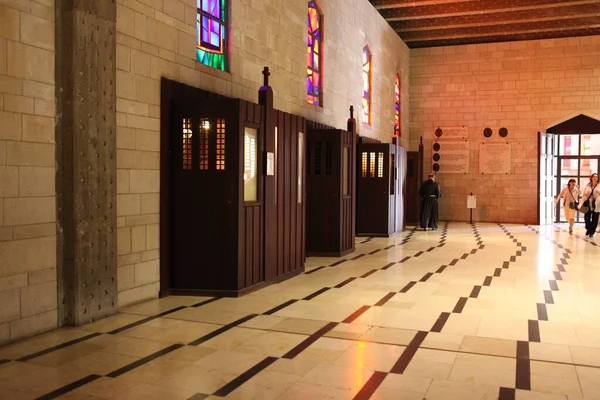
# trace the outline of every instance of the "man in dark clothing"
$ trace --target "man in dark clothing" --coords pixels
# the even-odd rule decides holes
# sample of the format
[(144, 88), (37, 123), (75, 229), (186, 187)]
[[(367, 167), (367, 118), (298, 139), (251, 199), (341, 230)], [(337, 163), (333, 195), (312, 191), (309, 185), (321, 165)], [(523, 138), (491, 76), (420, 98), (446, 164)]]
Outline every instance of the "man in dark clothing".
[(423, 230), (427, 230), (428, 227), (433, 228), (433, 230), (437, 230), (438, 226), (439, 208), (438, 199), (443, 194), (439, 184), (435, 180), (435, 175), (430, 173), (429, 179), (424, 182), (421, 187), (419, 193), (422, 199), (422, 210), (420, 226)]

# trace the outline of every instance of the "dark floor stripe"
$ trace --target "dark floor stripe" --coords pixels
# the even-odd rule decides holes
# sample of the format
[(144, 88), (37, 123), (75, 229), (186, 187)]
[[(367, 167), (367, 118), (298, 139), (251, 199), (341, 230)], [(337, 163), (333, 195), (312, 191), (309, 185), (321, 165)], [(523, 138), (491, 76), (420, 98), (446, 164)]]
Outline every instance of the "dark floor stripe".
[(421, 255), (425, 253), (422, 251), (418, 251), (420, 252), (415, 253), (413, 257), (415, 257), (415, 258), (420, 256)]
[(106, 375), (107, 376), (113, 378), (117, 377), (133, 370), (145, 364), (178, 349), (186, 345), (180, 344), (173, 344), (173, 345), (138, 360), (114, 371)]
[(277, 360), (279, 359), (275, 357), (267, 357), (260, 362), (249, 369), (236, 378), (231, 381), (222, 387), (214, 393), (214, 396), (224, 397), (228, 395), (252, 378), (262, 371)]
[[(114, 335), (138, 326), (161, 317), (174, 313), (183, 309), (189, 308), (185, 306), (180, 306), (173, 309), (163, 312), (159, 314), (147, 317), (124, 326), (113, 330), (109, 332), (109, 333)], [(214, 301), (212, 298), (210, 302)]]
[(403, 263), (411, 258), (412, 257), (409, 256), (405, 257), (399, 261), (397, 262), (399, 263)]
[(469, 297), (474, 298), (478, 298), (479, 295), (482, 288), (481, 286), (474, 286), (474, 287)]
[(509, 388), (501, 387), (499, 391), (498, 400), (515, 400), (516, 398), (516, 389), (512, 388)]
[(556, 281), (552, 280), (550, 280), (549, 283), (551, 290), (555, 291), (559, 291), (559, 288)]
[(366, 273), (362, 275), (361, 274), (361, 278), (366, 278), (379, 270), (376, 269), (373, 269), (371, 270)]
[(529, 342), (519, 341), (517, 343), (517, 356), (515, 385), (516, 389), (525, 390), (531, 390), (530, 360), (529, 355)]
[(396, 246), (394, 245), (396, 244), (394, 244), (384, 247), (384, 250), (388, 250)]
[(528, 337), (530, 342), (541, 342), (540, 336), (539, 323), (537, 320), (529, 320), (528, 323)]
[(383, 270), (387, 270), (388, 269), (395, 264), (396, 264), (395, 262), (391, 262), (387, 264), (383, 267), (382, 268)]
[(441, 273), (448, 267), (445, 265), (443, 265), (439, 267), (437, 271), (436, 269), (436, 273)]
[(100, 378), (100, 375), (88, 375), (88, 376), (57, 389), (54, 391), (36, 398), (36, 400), (48, 400), (57, 398), (80, 387), (92, 382)]
[(459, 261), (459, 259), (454, 259), (448, 264), (451, 266), (452, 266), (456, 265)]
[(420, 279), (420, 282), (426, 282), (432, 275), (433, 277), (433, 273), (429, 272)]
[(369, 379), (361, 389), (354, 397), (353, 400), (369, 400), (387, 376), (387, 373), (379, 371), (374, 371), (373, 375)]
[(332, 267), (334, 267), (343, 263), (347, 261), (346, 259), (341, 259), (343, 260), (340, 260), (329, 265)]
[(562, 272), (566, 272), (566, 271), (562, 264), (557, 264), (557, 267), (558, 271)]
[(293, 304), (297, 302), (299, 300), (293, 299), (291, 299), (263, 313), (265, 315), (271, 315)]
[(400, 293), (405, 293), (409, 291), (417, 282), (411, 281), (404, 287), (400, 290)]
[(94, 333), (66, 342), (46, 349), (21, 357), (17, 361), (25, 362), (30, 360), (47, 354), (82, 342), (93, 338), (102, 335), (102, 333)]
[(492, 282), (493, 277), (487, 276), (484, 280), (483, 286), (490, 286)]
[(495, 277), (500, 277), (501, 275), (502, 269), (498, 268), (496, 268), (493, 275)]
[(544, 290), (544, 296), (546, 305), (547, 304), (554, 304), (554, 300), (553, 298), (552, 291), (548, 290)]
[(351, 277), (340, 283), (334, 286), (336, 288), (341, 288), (351, 282), (355, 280), (357, 278), (355, 277)]
[(195, 304), (190, 307), (192, 307), (196, 308), (202, 306), (216, 301), (221, 299), (221, 297), (213, 297), (215, 298), (208, 299)]
[(0, 359), (0, 365), (2, 365), (10, 362), (12, 360), (4, 359)]
[(451, 314), (446, 312), (442, 312), (436, 321), (431, 329), (431, 333), (432, 332), (440, 333), (444, 326)]
[(395, 296), (396, 292), (390, 292), (377, 302), (374, 306), (382, 306), (386, 303), (393, 297)]
[(363, 305), (363, 306), (349, 316), (345, 319), (344, 318), (343, 323), (351, 323), (359, 317), (371, 307), (367, 305)]
[(459, 299), (452, 312), (455, 313), (460, 313), (463, 311), (468, 299), (468, 298), (463, 297), (459, 298)]
[(558, 271), (553, 271), (554, 276), (556, 281), (562, 281), (563, 279), (561, 273)]
[(404, 373), (410, 362), (416, 353), (419, 347), (425, 339), (428, 333), (428, 332), (419, 331), (401, 355), (398, 360), (392, 368), (390, 373), (400, 374)]
[(322, 269), (326, 268), (326, 266), (320, 266), (318, 267), (313, 269), (309, 271), (305, 272), (305, 274), (311, 274), (316, 272)]
[(188, 344), (190, 345), (196, 346), (209, 340), (237, 326), (244, 323), (257, 316), (257, 314), (251, 314), (231, 323), (221, 327), (214, 331)]
[(464, 253), (461, 257), (461, 259), (468, 259), (466, 258), (470, 255), (468, 253)]
[(538, 320), (541, 321), (548, 321), (548, 317), (546, 305), (545, 303), (537, 303), (537, 308)]
[(510, 264), (508, 261), (504, 261), (503, 264), (502, 268), (504, 269), (508, 269)]
[(191, 397), (186, 400), (204, 400), (209, 397), (211, 396), (209, 395), (208, 395), (200, 393), (196, 393)]
[(294, 358), (303, 351), (320, 338), (338, 325), (339, 324), (334, 322), (330, 322), (318, 331), (314, 333), (302, 342), (292, 349), (281, 358), (293, 359)]
[(351, 259), (354, 260), (360, 259), (360, 258), (365, 256), (365, 254), (360, 254), (356, 256)]
[(381, 249), (377, 249), (372, 251), (368, 254), (372, 255), (375, 254), (380, 251), (381, 251)]
[(324, 287), (309, 295), (303, 298), (303, 300), (311, 300), (323, 293), (331, 289), (328, 287)]

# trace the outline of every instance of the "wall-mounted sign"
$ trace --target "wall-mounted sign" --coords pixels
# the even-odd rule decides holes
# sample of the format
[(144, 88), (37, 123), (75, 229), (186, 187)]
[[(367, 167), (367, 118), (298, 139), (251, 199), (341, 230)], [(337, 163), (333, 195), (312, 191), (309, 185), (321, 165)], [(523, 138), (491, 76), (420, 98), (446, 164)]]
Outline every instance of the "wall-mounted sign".
[(510, 143), (502, 143), (486, 142), (479, 145), (479, 172), (483, 174), (509, 174), (511, 171), (511, 152), (512, 148)]
[(274, 153), (272, 152), (267, 152), (266, 163), (266, 175), (269, 176), (273, 176), (274, 174)]
[(468, 139), (468, 127), (439, 127), (434, 131), (436, 139)]
[(465, 140), (461, 141), (440, 141), (433, 142), (432, 150), (432, 167), (433, 171), (441, 173), (456, 173), (465, 174), (469, 172), (469, 142)]

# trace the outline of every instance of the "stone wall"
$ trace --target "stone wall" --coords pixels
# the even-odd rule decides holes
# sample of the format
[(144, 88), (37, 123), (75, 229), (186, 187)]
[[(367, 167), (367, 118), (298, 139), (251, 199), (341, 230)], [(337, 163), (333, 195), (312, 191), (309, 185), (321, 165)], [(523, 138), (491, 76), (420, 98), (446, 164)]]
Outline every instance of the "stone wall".
[(56, 229), (54, 168), (55, 164), (54, 127), (55, 120), (54, 15), (54, 0), (0, 0), (0, 344), (12, 340), (55, 328), (57, 324)]
[[(419, 49), (410, 50), (410, 81), (410, 150), (417, 150), (420, 136), (424, 138), (425, 160), (424, 175), (431, 171), (432, 141), (436, 127), (467, 127), (469, 134), (470, 156), (470, 172), (465, 175), (440, 173), (437, 178), (445, 191), (440, 213), (441, 219), (468, 220), (466, 197), (471, 191), (478, 196), (478, 205), (473, 217), (476, 221), (527, 223), (537, 223), (537, 175), (538, 133), (583, 110), (594, 113), (600, 112), (600, 36)], [(512, 172), (507, 175), (494, 174), (483, 176), (479, 173), (479, 143), (499, 141), (498, 129), (505, 126), (509, 133), (506, 141), (512, 144)], [(488, 126), (494, 131), (491, 139), (484, 139), (483, 131)]]
[[(231, 71), (223, 72), (206, 67), (195, 60), (196, 14), (196, 0), (118, 0), (117, 21), (117, 148), (118, 282), (120, 306), (157, 296), (159, 288), (159, 158), (160, 77), (164, 77), (224, 95), (256, 102), (263, 77), (261, 73), (264, 66), (270, 66), (275, 108), (343, 129), (349, 116), (348, 109), (351, 104), (359, 111), (362, 97), (362, 48), (369, 43), (373, 54), (373, 126), (359, 125), (360, 134), (389, 141), (393, 132), (394, 89), (395, 73), (402, 75), (404, 116), (408, 114), (408, 49), (367, 0), (355, 1), (350, 8), (345, 0), (324, 0), (320, 2), (325, 17), (324, 108), (309, 105), (305, 100), (306, 70), (307, 0), (231, 1)], [(407, 133), (408, 119), (403, 118), (403, 132)], [(405, 133), (403, 143), (408, 144)]]

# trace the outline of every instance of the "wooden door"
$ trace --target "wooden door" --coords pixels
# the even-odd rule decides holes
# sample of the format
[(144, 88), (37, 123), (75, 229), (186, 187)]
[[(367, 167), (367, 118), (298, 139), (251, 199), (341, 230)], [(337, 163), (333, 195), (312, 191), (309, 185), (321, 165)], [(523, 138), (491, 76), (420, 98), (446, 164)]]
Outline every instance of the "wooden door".
[(416, 151), (407, 152), (406, 183), (405, 207), (406, 211), (405, 215), (407, 224), (419, 224), (420, 216), (420, 207), (419, 188), (421, 184), (420, 153)]
[(358, 198), (356, 215), (357, 221), (358, 233), (367, 235), (370, 234), (385, 234), (389, 233), (389, 210), (391, 206), (390, 201), (390, 148), (389, 144), (378, 144), (366, 143), (359, 146), (358, 160), (360, 167), (358, 178), (360, 182), (360, 194)]
[(235, 275), (235, 246), (237, 242), (235, 182), (230, 173), (231, 150), (227, 151), (231, 146), (231, 129), (225, 117), (207, 117), (177, 108), (173, 117), (170, 132), (170, 225), (169, 240), (171, 259), (170, 264), (171, 268), (170, 285), (173, 290), (219, 290), (232, 289)]

